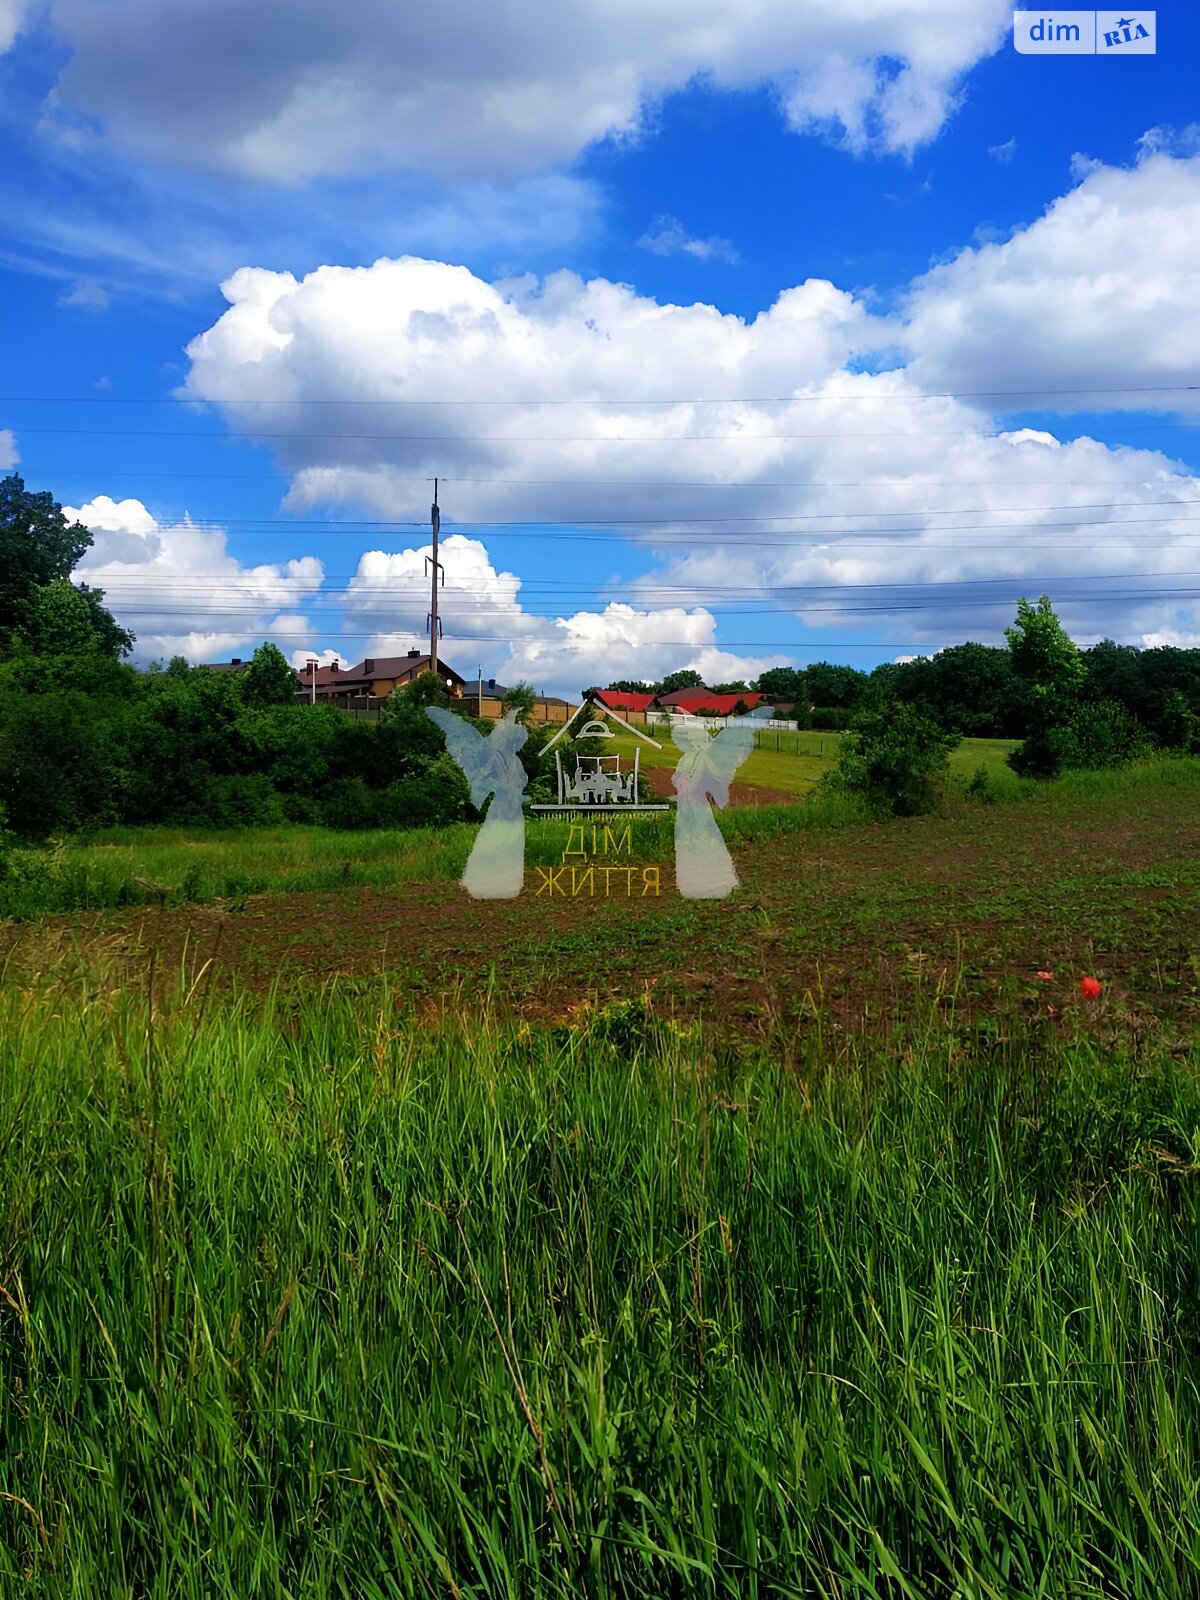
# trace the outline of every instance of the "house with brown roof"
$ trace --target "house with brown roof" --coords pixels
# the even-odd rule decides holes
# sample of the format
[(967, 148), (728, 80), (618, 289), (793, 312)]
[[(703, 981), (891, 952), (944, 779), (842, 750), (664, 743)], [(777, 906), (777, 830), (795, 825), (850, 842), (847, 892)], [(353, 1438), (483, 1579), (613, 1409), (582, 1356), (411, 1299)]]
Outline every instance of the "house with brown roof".
[[(298, 694), (312, 696), (315, 682), (315, 698), (340, 703), (355, 700), (365, 703), (382, 701), (395, 689), (430, 671), (432, 663), (429, 654), (418, 649), (412, 649), (402, 656), (367, 658), (355, 666), (346, 667), (337, 662), (321, 667), (310, 662), (308, 668), (296, 671)], [(461, 697), (465, 679), (439, 656), (438, 675), (452, 699)]]

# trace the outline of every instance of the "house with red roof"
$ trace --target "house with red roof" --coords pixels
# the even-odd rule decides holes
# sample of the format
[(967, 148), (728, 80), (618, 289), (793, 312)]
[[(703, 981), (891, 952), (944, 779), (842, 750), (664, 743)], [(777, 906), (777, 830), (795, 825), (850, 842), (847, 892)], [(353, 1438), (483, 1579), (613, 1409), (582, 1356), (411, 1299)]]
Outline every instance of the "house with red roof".
[(654, 703), (655, 697), (652, 691), (643, 692), (631, 692), (611, 690), (601, 690), (592, 697), (597, 703), (614, 712), (643, 712)]
[(737, 716), (739, 706), (750, 712), (766, 700), (767, 696), (758, 692), (750, 691), (722, 694), (701, 687), (677, 690), (655, 699), (653, 703), (656, 708), (670, 712), (697, 714), (702, 710), (725, 716)]

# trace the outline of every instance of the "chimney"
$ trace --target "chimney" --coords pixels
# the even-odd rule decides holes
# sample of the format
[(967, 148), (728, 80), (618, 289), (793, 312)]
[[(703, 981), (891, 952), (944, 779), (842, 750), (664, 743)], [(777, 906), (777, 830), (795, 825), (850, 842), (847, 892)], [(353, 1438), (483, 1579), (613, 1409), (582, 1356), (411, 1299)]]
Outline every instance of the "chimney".
[(422, 652), (419, 648), (412, 648), (408, 650), (407, 655), (410, 658), (419, 658)]
[(369, 658), (364, 661), (363, 666), (364, 674), (369, 676), (374, 673), (376, 666), (376, 662), (374, 658)]
[(231, 658), (231, 666), (236, 667), (240, 667), (242, 663), (240, 658)]
[(339, 662), (336, 659), (330, 663), (329, 668), (331, 674), (335, 674), (339, 672), (340, 668)]

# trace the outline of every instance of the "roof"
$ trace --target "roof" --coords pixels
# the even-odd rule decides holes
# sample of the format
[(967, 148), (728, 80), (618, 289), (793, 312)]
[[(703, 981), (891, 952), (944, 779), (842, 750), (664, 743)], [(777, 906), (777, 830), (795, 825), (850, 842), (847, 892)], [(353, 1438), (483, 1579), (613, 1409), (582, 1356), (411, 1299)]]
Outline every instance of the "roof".
[[(379, 680), (394, 679), (406, 673), (418, 675), (431, 669), (431, 659), (428, 654), (420, 655), (405, 654), (401, 656), (368, 658), (352, 667), (340, 666), (317, 667), (315, 675), (318, 688), (333, 687), (350, 692), (364, 692), (372, 682)], [(465, 682), (455, 670), (439, 656), (438, 664), (439, 674), (461, 683)], [(312, 681), (312, 676), (305, 668), (297, 669), (296, 675), (300, 688), (308, 688)]]
[(718, 694), (700, 687), (674, 692), (658, 701), (659, 705), (694, 714), (703, 709), (710, 709), (719, 715), (726, 716), (735, 714), (739, 704), (751, 711), (767, 698), (763, 693), (751, 691)]
[(301, 688), (308, 688), (315, 678), (318, 687), (326, 687), (332, 684), (341, 684), (349, 675), (349, 670), (338, 665), (332, 664), (317, 667), (314, 673), (305, 668), (296, 669), (296, 677)]
[(644, 711), (655, 699), (653, 691), (639, 692), (604, 690), (597, 693), (594, 698), (602, 704), (615, 711)]
[[(367, 658), (358, 666), (349, 670), (350, 675), (370, 679), (396, 678), (406, 673), (417, 675), (431, 670), (432, 662), (428, 652), (416, 656), (410, 652), (399, 656)], [(466, 680), (439, 655), (438, 668), (440, 673), (461, 683)]]

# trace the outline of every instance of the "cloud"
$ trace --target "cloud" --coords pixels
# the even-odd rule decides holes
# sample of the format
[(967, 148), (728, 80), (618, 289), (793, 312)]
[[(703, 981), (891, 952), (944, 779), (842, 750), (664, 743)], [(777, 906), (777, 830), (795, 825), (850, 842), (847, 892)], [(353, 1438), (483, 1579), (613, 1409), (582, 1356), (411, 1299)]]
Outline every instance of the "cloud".
[[(526, 611), (520, 597), (521, 581), (514, 573), (496, 569), (482, 541), (452, 534), (438, 544), (446, 580), (438, 599), (445, 630), (439, 651), (469, 677), (473, 662), (499, 662), (494, 672), (502, 681), (529, 680), (542, 691), (572, 696), (591, 683), (638, 672), (656, 677), (679, 666), (693, 666), (720, 679), (757, 673), (785, 658), (734, 655), (716, 645), (716, 618), (704, 607), (640, 609), (616, 601), (599, 611), (577, 610), (567, 618)], [(431, 545), (389, 553), (377, 550), (363, 553), (344, 603), (343, 622), (357, 635), (374, 626), (367, 638), (366, 654), (380, 656), (427, 648), (430, 581), (424, 567)]]
[(57, 300), (59, 307), (81, 309), (96, 313), (101, 313), (107, 310), (111, 302), (110, 293), (104, 286), (93, 280), (82, 279), (78, 281)]
[(300, 647), (292, 649), (289, 658), (291, 665), (298, 670), (304, 670), (310, 660), (315, 658), (320, 666), (328, 666), (336, 663), (341, 666), (351, 665), (342, 651), (327, 648), (320, 650)]
[(1193, 157), (1200, 154), (1200, 123), (1193, 123), (1179, 129), (1171, 125), (1160, 125), (1146, 131), (1137, 141), (1139, 159), (1155, 154), (1165, 154), (1181, 158)]
[(221, 658), (240, 646), (252, 646), (271, 636), (281, 642), (312, 632), (306, 618), (290, 614), (286, 608), (317, 594), (323, 582), (322, 562), (308, 556), (282, 563), (246, 567), (227, 552), (224, 530), (198, 527), (190, 521), (163, 526), (136, 498), (116, 502), (103, 494), (79, 508), (63, 507), (66, 518), (83, 522), (95, 539), (72, 575), (105, 591), (106, 603), (118, 620), (137, 634), (136, 658), (144, 660), (181, 654), (194, 661)]
[(1144, 143), (1138, 163), (1130, 169), (1089, 162), (1075, 166), (1079, 181), (1038, 219), (1003, 241), (964, 249), (916, 281), (907, 300), (909, 378), (933, 389), (1009, 391), (1040, 391), (1059, 391), (1050, 401), (1061, 410), (1195, 407), (1196, 396), (1103, 391), (1114, 385), (1194, 385), (1200, 364), (1200, 323), (1195, 310), (1200, 294), (1200, 156), (1177, 158)]
[[(590, 487), (596, 480), (649, 477), (680, 482), (666, 503), (667, 514), (687, 517), (712, 502), (681, 485), (763, 477), (798, 451), (778, 439), (779, 407), (689, 396), (783, 395), (837, 385), (852, 397), (843, 416), (858, 412), (858, 397), (904, 387), (903, 379), (844, 374), (853, 355), (888, 344), (896, 329), (826, 281), (812, 280), (782, 293), (772, 307), (749, 322), (706, 305), (661, 305), (626, 286), (564, 272), (490, 285), (460, 266), (408, 257), (359, 268), (324, 267), (300, 280), (289, 274), (244, 268), (222, 285), (230, 309), (188, 347), (187, 396), (216, 402), (236, 429), (308, 436), (277, 439), (282, 466), (293, 478), (287, 505), (300, 511), (317, 504), (366, 503), (388, 517), (427, 519), (430, 480), (452, 460), (456, 477), (558, 479), (590, 486), (574, 496), (560, 486), (457, 486), (452, 511), (466, 522), (476, 515), (550, 516), (655, 514), (656, 495), (615, 483), (601, 496)], [(838, 426), (837, 406), (820, 427)]]
[[(818, 640), (832, 631), (910, 650), (972, 637), (998, 641), (1020, 595), (1049, 592), (1079, 639), (1194, 626), (1171, 598), (1172, 585), (1195, 564), (1200, 480), (1160, 452), (1002, 425), (1001, 405), (929, 391), (904, 370), (861, 372), (855, 366), (913, 335), (830, 283), (809, 279), (752, 320), (720, 313), (713, 305), (665, 306), (625, 286), (563, 273), (490, 285), (462, 268), (408, 257), (357, 269), (326, 267), (303, 278), (244, 268), (224, 285), (229, 310), (190, 345), (186, 395), (218, 406), (235, 431), (267, 433), (290, 482), (289, 509), (347, 506), (393, 521), (426, 525), (432, 477), (441, 476), (447, 576), (444, 627), (467, 652), (491, 636), (513, 642), (512, 671), (527, 675), (553, 658), (593, 674), (634, 676), (679, 663), (671, 639), (698, 651), (767, 632), (753, 619), (783, 612)], [(519, 581), (488, 555), (488, 523), (532, 523), (546, 550), (538, 580), (558, 574), (572, 538), (611, 541), (640, 575), (604, 589), (631, 612), (523, 604)], [(365, 555), (349, 596), (361, 627), (418, 644), (428, 607), (423, 541), (406, 551)], [(660, 654), (639, 669), (641, 647)], [(721, 675), (741, 675), (732, 657)], [(1176, 292), (1168, 255), (1166, 290)]]
[(8, 470), (16, 466), (20, 459), (14, 435), (11, 429), (0, 429), (0, 470)]
[(655, 218), (654, 227), (657, 231), (644, 233), (637, 241), (638, 247), (660, 256), (668, 256), (679, 253), (689, 254), (700, 260), (718, 260), (732, 264), (737, 262), (738, 254), (731, 242), (718, 236), (701, 239), (688, 236), (678, 219), (664, 214)]
[(542, 692), (577, 693), (584, 688), (622, 678), (658, 679), (672, 670), (691, 666), (709, 683), (754, 677), (770, 666), (784, 664), (786, 656), (736, 654), (720, 647), (716, 640), (717, 618), (703, 607), (642, 610), (622, 602), (611, 602), (600, 612), (581, 610), (544, 628), (539, 636), (514, 643), (505, 670), (511, 678), (530, 681)]
[[(431, 543), (390, 553), (379, 549), (362, 553), (343, 602), (343, 620), (360, 632), (374, 627), (370, 648), (377, 654), (386, 653), (385, 641), (404, 639), (406, 649), (416, 638), (428, 639), (427, 619), (432, 593), (426, 561), (433, 555)], [(438, 543), (444, 579), (439, 591), (439, 609), (460, 641), (481, 640), (490, 644), (536, 630), (538, 622), (525, 616), (517, 597), (522, 582), (514, 573), (496, 570), (482, 541), (452, 534)]]
[(720, 0), (695, 0), (682, 12), (676, 0), (643, 0), (636, 8), (614, 8), (610, 0), (528, 1), (515, 9), (466, 0), (430, 7), (397, 6), (390, 0), (355, 0), (338, 8), (317, 0), (177, 0), (168, 8), (153, 0), (52, 0), (53, 18), (72, 50), (51, 110), (67, 133), (94, 118), (126, 145), (157, 160), (207, 165), (288, 183), (386, 167), (485, 177), (565, 164), (596, 139), (636, 137), (659, 99), (699, 78), (721, 90), (773, 83), (791, 126), (827, 134), (852, 148), (907, 152), (935, 136), (955, 106), (965, 72), (1002, 43), (1008, 14), (1000, 0), (972, 0), (935, 14), (903, 0), (765, 0), (750, 9), (732, 10)]
[(1015, 155), (1017, 144), (1015, 135), (1004, 142), (988, 147), (988, 154), (1002, 164), (1010, 163)]
[(7, 51), (12, 45), (21, 28), (25, 15), (29, 8), (25, 0), (0, 0), (0, 53)]

